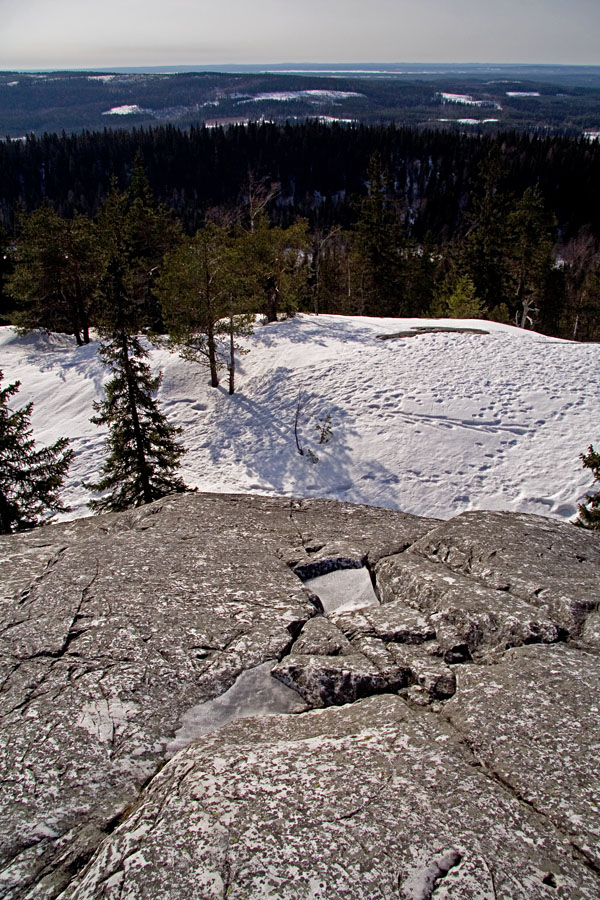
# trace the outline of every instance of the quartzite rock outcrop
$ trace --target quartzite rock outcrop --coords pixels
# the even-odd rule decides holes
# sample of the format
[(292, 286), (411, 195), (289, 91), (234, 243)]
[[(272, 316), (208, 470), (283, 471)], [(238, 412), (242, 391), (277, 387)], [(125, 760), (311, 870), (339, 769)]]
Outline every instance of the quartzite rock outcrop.
[[(218, 898), (464, 900), (597, 899), (600, 894), (600, 832), (598, 755), (600, 751), (600, 650), (598, 638), (600, 551), (598, 535), (538, 517), (492, 512), (469, 512), (447, 522), (328, 501), (195, 494), (171, 498), (140, 510), (54, 526), (0, 540), (1, 582), (0, 898)], [(335, 581), (337, 572), (365, 566), (376, 594), (360, 589), (361, 609), (353, 609), (352, 579)], [(342, 596), (339, 611), (315, 594), (326, 578)]]

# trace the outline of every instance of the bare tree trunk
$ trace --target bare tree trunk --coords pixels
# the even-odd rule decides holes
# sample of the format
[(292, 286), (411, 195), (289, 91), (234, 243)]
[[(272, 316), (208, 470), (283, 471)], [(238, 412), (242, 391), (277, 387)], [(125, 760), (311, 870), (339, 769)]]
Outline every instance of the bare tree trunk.
[(235, 389), (235, 355), (234, 332), (234, 323), (233, 314), (230, 317), (230, 357), (228, 369), (229, 369), (229, 394), (233, 396)]
[(210, 275), (207, 265), (205, 280), (205, 292), (207, 304), (207, 346), (212, 387), (218, 387), (219, 381), (217, 368), (216, 347), (214, 332), (214, 326), (211, 296), (211, 282)]
[(304, 404), (303, 403), (302, 396), (300, 393), (298, 397), (295, 416), (294, 427), (294, 432), (295, 440), (298, 452), (300, 455), (304, 455), (304, 451), (300, 443), (298, 430), (300, 417), (301, 412)]

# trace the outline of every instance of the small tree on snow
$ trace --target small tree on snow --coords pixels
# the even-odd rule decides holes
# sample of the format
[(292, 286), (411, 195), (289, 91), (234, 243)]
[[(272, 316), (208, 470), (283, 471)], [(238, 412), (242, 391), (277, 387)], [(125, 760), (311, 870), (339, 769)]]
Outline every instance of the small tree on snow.
[(13, 411), (8, 408), (8, 400), (18, 392), (20, 385), (18, 381), (0, 389), (0, 533), (6, 534), (30, 528), (41, 523), (43, 517), (66, 509), (60, 500), (58, 495), (74, 452), (68, 448), (68, 439), (62, 438), (50, 446), (36, 451), (30, 421), (33, 403)]
[[(600, 530), (600, 490), (593, 495), (588, 497), (587, 502), (579, 505), (579, 517), (577, 524), (590, 529)], [(580, 458), (584, 466), (582, 467), (591, 469), (596, 483), (600, 483), (600, 453), (596, 452), (593, 445), (589, 445), (587, 456), (581, 453)]]
[(105, 497), (90, 501), (89, 506), (94, 512), (117, 511), (150, 503), (170, 493), (186, 491), (186, 486), (175, 473), (184, 449), (176, 439), (181, 430), (169, 424), (154, 396), (160, 385), (160, 376), (153, 377), (146, 361), (147, 354), (136, 335), (140, 322), (140, 308), (135, 298), (135, 279), (115, 234), (109, 264), (99, 289), (104, 302), (101, 330), (104, 340), (99, 352), (113, 376), (105, 387), (105, 401), (94, 406), (98, 414), (91, 421), (95, 424), (109, 426), (109, 433), (106, 442), (107, 455), (98, 482), (86, 486), (91, 490), (105, 493)]
[(175, 440), (182, 430), (169, 424), (159, 408), (154, 396), (160, 385), (160, 376), (152, 377), (150, 368), (144, 360), (147, 354), (137, 338), (123, 332), (103, 345), (100, 352), (106, 364), (113, 371), (113, 377), (105, 387), (105, 401), (95, 404), (98, 415), (91, 420), (94, 424), (110, 426), (106, 444), (108, 453), (102, 468), (102, 476), (97, 483), (86, 485), (88, 489), (98, 492), (108, 492), (106, 496), (88, 503), (93, 512), (117, 511), (150, 503), (170, 493), (187, 491), (187, 487), (175, 473), (185, 449)]

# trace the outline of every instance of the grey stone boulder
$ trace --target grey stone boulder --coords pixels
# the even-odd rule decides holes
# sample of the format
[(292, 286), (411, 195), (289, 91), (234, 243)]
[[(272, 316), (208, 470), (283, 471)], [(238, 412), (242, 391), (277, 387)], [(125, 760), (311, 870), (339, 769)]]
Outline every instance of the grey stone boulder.
[(438, 647), (432, 644), (419, 646), (386, 642), (368, 635), (355, 637), (350, 645), (376, 664), (387, 680), (389, 690), (396, 691), (413, 685), (417, 690), (411, 690), (411, 698), (428, 703), (437, 700), (446, 700), (455, 693), (456, 679), (453, 670), (435, 655)]
[[(289, 516), (289, 501), (190, 495), (170, 499), (132, 512), (80, 521), (2, 540), (2, 553), (15, 561), (1, 572), (8, 575), (0, 634), (0, 662), (3, 741), (0, 745), (0, 897), (22, 897), (36, 885), (40, 897), (53, 897), (71, 878), (75, 867), (89, 856), (90, 833), (104, 834), (137, 797), (142, 786), (164, 761), (165, 749), (188, 710), (227, 691), (242, 671), (286, 654), (304, 623), (318, 612), (301, 583), (276, 553), (281, 544), (298, 538)], [(28, 581), (25, 560), (32, 562)]]
[(347, 569), (357, 569), (366, 565), (368, 554), (366, 544), (351, 545), (348, 541), (335, 540), (326, 544), (318, 550), (306, 553), (299, 561), (292, 565), (293, 571), (303, 582), (336, 571)]
[(399, 697), (381, 696), (347, 706), (288, 716), (238, 721), (179, 752), (152, 780), (128, 818), (104, 841), (97, 853), (61, 896), (61, 900), (175, 900), (220, 898), (268, 900), (443, 900), (596, 900), (600, 893), (600, 877), (549, 819), (524, 803), (496, 777), (485, 771), (454, 730), (431, 712), (410, 709)]
[(475, 511), (464, 513), (434, 528), (411, 546), (410, 552), (442, 564), (453, 571), (469, 576), (492, 588), (506, 592), (544, 610), (550, 618), (569, 630), (575, 636), (581, 634), (587, 617), (600, 604), (600, 542), (596, 534), (539, 516), (502, 512)]
[(375, 568), (377, 585), (383, 612), (394, 603), (409, 604), (428, 619), (445, 658), (452, 662), (482, 654), (498, 648), (502, 649), (527, 643), (553, 643), (566, 637), (565, 631), (542, 610), (504, 591), (492, 589), (474, 579), (453, 571), (443, 565), (421, 558), (413, 553), (404, 553), (381, 560)]
[(308, 566), (313, 558), (321, 563), (325, 560), (339, 558), (340, 554), (357, 563), (373, 566), (380, 558), (403, 551), (432, 529), (440, 521), (411, 515), (395, 510), (349, 504), (330, 500), (293, 500), (289, 502), (290, 520), (296, 530), (295, 552), (289, 554), (290, 564), (302, 571), (299, 567), (305, 562)]
[(377, 665), (363, 654), (355, 651), (347, 655), (339, 656), (324, 656), (292, 654), (286, 657), (273, 667), (271, 674), (287, 686), (296, 690), (311, 707), (315, 708), (352, 703), (358, 699), (393, 689), (390, 685), (390, 676), (388, 672), (382, 672)]

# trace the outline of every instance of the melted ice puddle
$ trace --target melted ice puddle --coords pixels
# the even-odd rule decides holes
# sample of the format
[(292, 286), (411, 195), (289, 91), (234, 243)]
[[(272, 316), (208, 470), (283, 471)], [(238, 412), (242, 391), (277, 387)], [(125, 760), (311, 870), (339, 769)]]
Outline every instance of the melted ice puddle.
[(333, 613), (380, 605), (375, 594), (368, 569), (364, 566), (360, 568), (341, 569), (304, 581), (305, 586), (320, 598), (326, 616)]
[(190, 709), (182, 717), (182, 725), (173, 738), (167, 745), (166, 754), (168, 758), (180, 749), (190, 744), (204, 735), (215, 731), (223, 725), (234, 720), (247, 717), (304, 712), (308, 707), (298, 693), (271, 676), (270, 672), (276, 661), (270, 660), (260, 665), (242, 672), (229, 690), (220, 696)]

